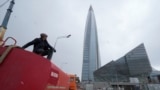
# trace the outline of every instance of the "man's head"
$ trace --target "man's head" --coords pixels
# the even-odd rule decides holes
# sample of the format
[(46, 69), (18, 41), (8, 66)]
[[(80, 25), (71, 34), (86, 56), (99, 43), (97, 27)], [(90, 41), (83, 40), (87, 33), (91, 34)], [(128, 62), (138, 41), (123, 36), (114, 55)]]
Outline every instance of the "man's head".
[(40, 37), (44, 40), (46, 40), (48, 36), (46, 35), (48, 34), (42, 33), (41, 32)]

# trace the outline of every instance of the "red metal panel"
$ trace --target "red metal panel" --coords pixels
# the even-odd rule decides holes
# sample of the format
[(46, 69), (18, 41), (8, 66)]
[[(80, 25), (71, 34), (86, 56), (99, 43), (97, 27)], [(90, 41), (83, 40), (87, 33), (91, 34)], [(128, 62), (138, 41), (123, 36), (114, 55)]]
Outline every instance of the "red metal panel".
[[(23, 49), (17, 48), (13, 48), (9, 53), (3, 62), (3, 63), (0, 64), (0, 90), (68, 90), (68, 81), (69, 77), (61, 70), (55, 65), (43, 57), (38, 55), (31, 52), (25, 51)], [(4, 51), (4, 48), (0, 48), (0, 54), (1, 56)]]

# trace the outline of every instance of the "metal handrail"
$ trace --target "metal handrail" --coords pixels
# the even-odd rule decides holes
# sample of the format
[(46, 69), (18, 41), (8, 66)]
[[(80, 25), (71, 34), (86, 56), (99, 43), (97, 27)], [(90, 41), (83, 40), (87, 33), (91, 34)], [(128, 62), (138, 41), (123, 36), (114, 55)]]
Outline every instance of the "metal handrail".
[(12, 39), (15, 43), (13, 45), (15, 46), (17, 42), (16, 39), (15, 39), (12, 37), (8, 37), (5, 39), (6, 40), (2, 42), (4, 43), (0, 46), (4, 46), (6, 42), (8, 39)]

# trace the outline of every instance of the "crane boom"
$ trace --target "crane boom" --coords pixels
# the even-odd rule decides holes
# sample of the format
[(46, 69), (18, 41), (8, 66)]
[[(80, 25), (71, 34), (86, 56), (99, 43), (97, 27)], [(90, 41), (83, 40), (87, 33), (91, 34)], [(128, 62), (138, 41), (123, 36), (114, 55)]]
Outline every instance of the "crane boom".
[(0, 45), (4, 44), (3, 43), (3, 39), (5, 32), (7, 29), (8, 22), (12, 11), (13, 5), (15, 4), (14, 0), (12, 0), (10, 3), (9, 8), (7, 10), (6, 14), (4, 18), (1, 26), (0, 27)]

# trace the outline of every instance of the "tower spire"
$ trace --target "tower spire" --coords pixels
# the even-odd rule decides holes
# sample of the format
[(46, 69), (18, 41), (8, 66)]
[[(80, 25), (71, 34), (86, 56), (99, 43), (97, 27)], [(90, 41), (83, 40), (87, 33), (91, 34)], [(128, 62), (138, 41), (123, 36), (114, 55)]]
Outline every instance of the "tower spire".
[(93, 11), (92, 5), (90, 5), (89, 11)]

